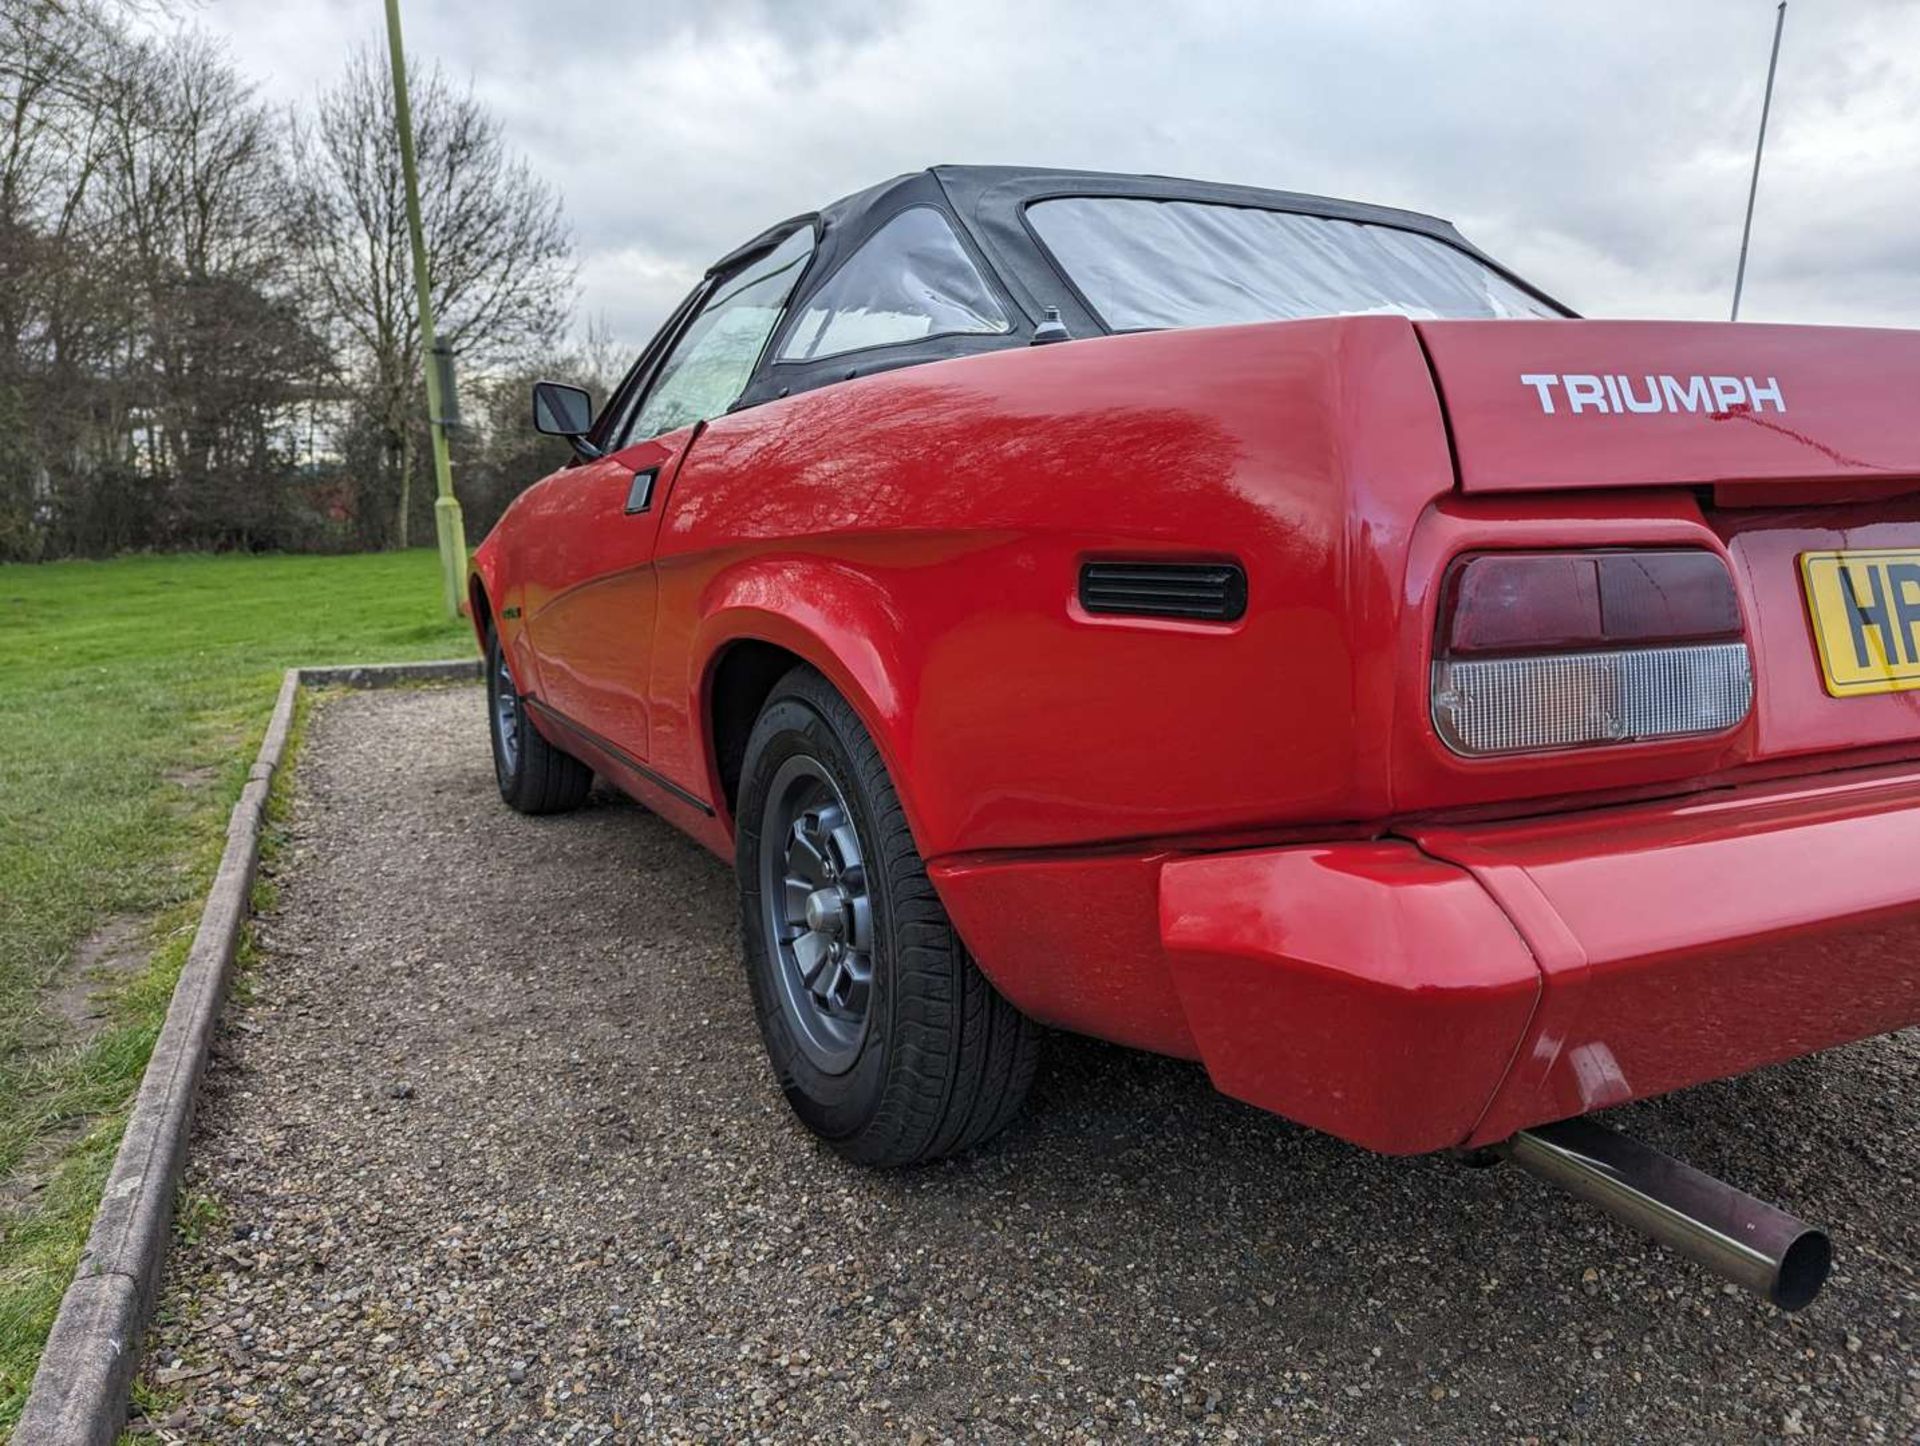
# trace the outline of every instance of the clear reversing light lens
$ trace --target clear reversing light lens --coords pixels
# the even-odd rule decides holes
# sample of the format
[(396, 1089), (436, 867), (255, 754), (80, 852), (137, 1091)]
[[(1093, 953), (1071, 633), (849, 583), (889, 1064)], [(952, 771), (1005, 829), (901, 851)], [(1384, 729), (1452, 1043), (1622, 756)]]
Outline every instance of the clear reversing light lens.
[(1731, 578), (1719, 556), (1702, 550), (1645, 552), (1484, 554), (1457, 561), (1445, 582), (1441, 628), (1432, 675), (1432, 719), (1443, 742), (1457, 753), (1478, 756), (1683, 737), (1723, 732), (1746, 718), (1753, 697), (1751, 661)]
[(1748, 712), (1752, 694), (1750, 659), (1745, 643), (1714, 644), (1506, 658), (1441, 660), (1434, 670), (1433, 717), (1443, 741), (1457, 752), (1476, 755), (1614, 743), (1717, 732), (1737, 724)]

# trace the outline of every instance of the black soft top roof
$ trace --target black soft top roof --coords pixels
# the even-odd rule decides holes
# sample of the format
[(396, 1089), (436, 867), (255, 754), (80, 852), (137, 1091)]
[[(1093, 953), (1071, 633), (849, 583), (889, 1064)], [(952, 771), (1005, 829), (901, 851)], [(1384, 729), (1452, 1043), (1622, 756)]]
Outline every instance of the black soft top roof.
[[(1422, 213), (1321, 196), (1173, 177), (1025, 167), (941, 165), (884, 180), (815, 212), (787, 219), (721, 259), (707, 273), (713, 279), (770, 250), (802, 226), (816, 230), (816, 248), (789, 302), (788, 316), (735, 407), (746, 406), (869, 372), (1027, 344), (1048, 308), (1056, 308), (1073, 337), (1097, 336), (1107, 329), (1052, 263), (1023, 217), (1026, 206), (1048, 198), (1102, 196), (1191, 201), (1297, 213), (1388, 226), (1430, 236), (1471, 256), (1557, 309), (1568, 310), (1468, 242), (1449, 222)], [(805, 313), (808, 300), (867, 238), (899, 213), (916, 206), (932, 206), (957, 221), (963, 241), (1015, 324), (1010, 332), (996, 335), (941, 336), (804, 362), (773, 362), (785, 333)]]

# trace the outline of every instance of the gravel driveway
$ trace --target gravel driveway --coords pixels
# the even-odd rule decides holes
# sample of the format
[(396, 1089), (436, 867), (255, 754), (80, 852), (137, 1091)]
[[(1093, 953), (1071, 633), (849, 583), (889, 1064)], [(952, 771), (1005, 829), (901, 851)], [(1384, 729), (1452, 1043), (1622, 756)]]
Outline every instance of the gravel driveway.
[(298, 802), (246, 1002), (230, 1009), (200, 1108), (181, 1223), (143, 1373), (157, 1431), (191, 1441), (1097, 1440), (1720, 1440), (1920, 1438), (1919, 1034), (1909, 1033), (1618, 1113), (1616, 1122), (1835, 1231), (1838, 1267), (1828, 1295), (1801, 1316), (1779, 1315), (1516, 1171), (1374, 1157), (1214, 1095), (1200, 1069), (1068, 1038), (1052, 1038), (1028, 1116), (1008, 1137), (969, 1159), (908, 1174), (864, 1174), (817, 1146), (791, 1119), (765, 1071), (737, 958), (730, 872), (641, 809), (608, 799), (556, 820), (515, 817), (495, 796), (477, 688), (339, 695), (316, 708), (297, 771)]

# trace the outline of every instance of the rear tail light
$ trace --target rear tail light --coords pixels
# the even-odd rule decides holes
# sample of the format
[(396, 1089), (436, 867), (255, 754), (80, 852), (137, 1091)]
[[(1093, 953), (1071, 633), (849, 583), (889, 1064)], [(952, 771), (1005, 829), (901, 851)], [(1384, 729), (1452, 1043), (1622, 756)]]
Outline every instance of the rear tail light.
[(1752, 699), (1751, 661), (1732, 580), (1718, 555), (1698, 549), (1645, 552), (1489, 553), (1458, 559), (1445, 579), (1432, 684), (1432, 718), (1443, 741), (1457, 753), (1478, 756), (1691, 736), (1724, 731), (1746, 718)]

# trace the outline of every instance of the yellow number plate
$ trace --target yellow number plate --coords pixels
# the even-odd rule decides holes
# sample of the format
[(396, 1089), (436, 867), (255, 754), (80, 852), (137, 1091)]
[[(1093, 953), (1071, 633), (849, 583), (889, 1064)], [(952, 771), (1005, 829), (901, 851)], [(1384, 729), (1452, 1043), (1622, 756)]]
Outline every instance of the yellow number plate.
[(1911, 548), (1802, 553), (1799, 560), (1827, 690), (1831, 696), (1842, 697), (1920, 688), (1920, 551)]

